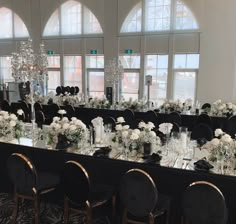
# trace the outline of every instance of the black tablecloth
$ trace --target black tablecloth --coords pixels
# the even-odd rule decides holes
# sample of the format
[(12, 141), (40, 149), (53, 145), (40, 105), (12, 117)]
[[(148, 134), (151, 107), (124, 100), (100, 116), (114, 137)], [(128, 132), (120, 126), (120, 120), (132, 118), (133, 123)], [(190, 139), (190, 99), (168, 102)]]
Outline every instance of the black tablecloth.
[[(128, 170), (132, 168), (139, 168), (148, 172), (153, 178), (159, 191), (172, 197), (173, 201), (172, 216), (171, 223), (176, 224), (180, 223), (180, 203), (182, 194), (188, 185), (193, 182), (199, 180), (203, 180), (211, 182), (217, 186), (224, 194), (229, 211), (229, 223), (236, 224), (236, 212), (235, 214), (236, 206), (236, 177), (220, 175), (208, 173), (202, 173), (193, 171), (162, 167), (155, 164), (148, 164), (117, 160), (106, 158), (101, 158), (64, 152), (65, 151), (57, 151), (34, 148), (5, 143), (0, 143), (0, 171), (1, 179), (0, 190), (3, 192), (13, 192), (13, 190), (8, 177), (6, 167), (6, 162), (11, 153), (16, 152), (20, 152), (25, 154), (32, 159), (33, 163), (41, 170), (46, 171), (52, 171), (60, 173), (62, 172), (64, 162), (68, 160), (75, 160), (81, 163), (87, 170), (92, 182), (112, 185), (113, 186), (118, 187), (122, 175)], [(60, 198), (63, 199), (62, 191), (58, 190), (55, 196), (55, 200)]]

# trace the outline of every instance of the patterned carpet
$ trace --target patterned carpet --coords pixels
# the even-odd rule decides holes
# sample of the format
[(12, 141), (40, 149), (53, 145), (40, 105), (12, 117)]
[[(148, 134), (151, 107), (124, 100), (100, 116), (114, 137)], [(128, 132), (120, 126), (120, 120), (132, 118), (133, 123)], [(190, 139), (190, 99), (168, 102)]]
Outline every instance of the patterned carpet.
[[(47, 204), (41, 202), (40, 207), (40, 224), (63, 224), (62, 219), (63, 209), (57, 205), (47, 203)], [(2, 193), (0, 193), (0, 224), (10, 224), (10, 218), (12, 214), (14, 204), (12, 198), (13, 200), (13, 196), (8, 194)], [(17, 219), (17, 223), (20, 224), (30, 224), (34, 223), (34, 213), (33, 206), (32, 202), (28, 201), (24, 201), (19, 207), (19, 209)], [(84, 215), (80, 213), (76, 213), (70, 212), (70, 215), (69, 224), (81, 224), (86, 223), (85, 220), (86, 222)], [(101, 218), (93, 220), (93, 224), (108, 224), (110, 223), (107, 217), (101, 217)]]

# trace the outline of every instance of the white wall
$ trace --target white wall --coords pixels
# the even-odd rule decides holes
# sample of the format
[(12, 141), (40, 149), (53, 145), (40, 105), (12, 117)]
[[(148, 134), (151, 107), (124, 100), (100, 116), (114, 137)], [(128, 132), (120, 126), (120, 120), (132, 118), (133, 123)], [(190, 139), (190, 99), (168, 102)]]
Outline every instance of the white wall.
[[(202, 102), (212, 102), (219, 99), (236, 102), (236, 59), (235, 55), (236, 49), (236, 26), (234, 25), (236, 20), (236, 0), (184, 0), (197, 18), (200, 26), (200, 68), (198, 76), (198, 81), (197, 98)], [(46, 40), (45, 42), (49, 49), (55, 48), (58, 53), (64, 52), (67, 53), (71, 50), (75, 53), (83, 53), (87, 52), (95, 46), (105, 54), (105, 63), (111, 58), (115, 57), (118, 53), (118, 49), (120, 44), (119, 30), (126, 15), (139, 0), (81, 0), (97, 17), (101, 23), (104, 33), (103, 38), (98, 38), (90, 41), (86, 41), (82, 38), (75, 38), (71, 42), (69, 39), (65, 40), (58, 39), (56, 42), (52, 40)], [(6, 6), (13, 9), (25, 22), (34, 41), (35, 46), (39, 44), (45, 24), (51, 14), (64, 0), (0, 0), (0, 6)], [(15, 41), (3, 41), (3, 43), (0, 42), (0, 55), (10, 54), (15, 49), (16, 45)], [(123, 41), (125, 46), (131, 45), (138, 49), (142, 49), (144, 42), (137, 36), (134, 41), (130, 38)]]

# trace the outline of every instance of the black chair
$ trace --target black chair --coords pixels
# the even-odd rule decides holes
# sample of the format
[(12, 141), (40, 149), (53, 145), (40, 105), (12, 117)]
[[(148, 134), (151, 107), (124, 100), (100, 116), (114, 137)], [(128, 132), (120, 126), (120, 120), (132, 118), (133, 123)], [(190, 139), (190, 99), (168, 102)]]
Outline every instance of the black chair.
[(75, 110), (73, 106), (71, 105), (67, 105), (66, 104), (65, 109), (67, 113), (64, 115), (70, 119), (75, 116)]
[[(62, 185), (64, 193), (64, 223), (67, 224), (69, 216), (69, 210), (84, 212), (86, 216), (88, 224), (92, 224), (92, 220), (93, 218), (92, 213), (95, 214), (95, 209), (99, 209), (99, 207), (109, 205), (109, 203), (112, 203), (112, 207), (114, 208), (115, 199), (112, 188), (105, 186), (93, 186), (90, 181), (89, 175), (83, 166), (79, 163), (75, 161), (67, 161), (64, 166), (64, 169), (62, 177)], [(112, 219), (114, 216), (114, 210), (112, 210)]]
[(226, 129), (228, 134), (230, 134), (232, 138), (235, 138), (236, 130), (236, 115), (234, 115), (230, 117), (227, 121), (227, 127)]
[(39, 202), (40, 204), (39, 197), (42, 195), (53, 191), (59, 182), (59, 175), (53, 173), (45, 172), (41, 172), (37, 171), (35, 166), (33, 164), (25, 155), (18, 153), (13, 153), (9, 158), (7, 162), (7, 166), (8, 174), (11, 180), (14, 185), (15, 190), (14, 197), (14, 204), (15, 202), (12, 218), (12, 223), (16, 223), (16, 221), (20, 199), (23, 200), (27, 199), (28, 200), (32, 200), (34, 203), (35, 220), (35, 224), (39, 224), (39, 218), (40, 210)]
[(224, 197), (222, 193), (216, 186), (211, 183), (204, 181), (198, 181), (189, 185), (189, 186), (185, 191), (183, 196), (182, 205), (182, 210), (183, 216), (182, 223), (185, 224), (191, 223), (192, 224), (227, 224), (227, 210), (226, 203)]
[(211, 109), (211, 104), (209, 103), (204, 103), (201, 108), (204, 112), (205, 113), (209, 113)]
[(119, 193), (119, 197), (123, 206), (122, 224), (129, 223), (135, 223), (139, 224), (144, 223), (154, 224), (156, 219), (159, 219), (159, 221), (165, 221), (162, 223), (168, 223), (169, 212), (170, 204), (170, 198), (159, 194), (155, 184), (153, 180), (149, 174), (142, 170), (138, 169), (130, 169), (122, 178), (120, 184)]
[(8, 100), (3, 100), (1, 104), (1, 109), (4, 111), (10, 112), (11, 108), (9, 103)]
[(66, 86), (65, 89), (65, 90), (69, 95), (70, 91), (70, 86)]
[(56, 91), (56, 96), (59, 96), (62, 92), (62, 87), (61, 86), (57, 86)]
[(147, 122), (151, 122), (156, 126), (157, 126), (159, 122), (158, 123), (158, 118), (156, 112), (152, 110), (150, 110), (146, 112), (145, 115), (145, 121)]
[(116, 121), (113, 117), (105, 117), (103, 120), (104, 125), (109, 124), (111, 124), (112, 131), (115, 131)]
[(61, 93), (64, 95), (66, 91), (66, 88), (63, 86), (61, 86)]
[(129, 109), (125, 109), (123, 113), (123, 116), (125, 120), (126, 124), (130, 125), (130, 128), (134, 128), (135, 126), (135, 116), (133, 110)]
[(191, 134), (191, 139), (197, 140), (204, 139), (208, 140), (208, 141), (212, 140), (213, 136), (213, 131), (212, 129), (209, 125), (202, 123), (199, 124), (193, 127)]
[(203, 123), (209, 125), (211, 128), (212, 126), (212, 121), (211, 117), (207, 114), (203, 113), (204, 114), (200, 114), (197, 118), (196, 123), (196, 125), (200, 123)]
[(36, 121), (36, 123), (39, 129), (40, 127), (42, 130), (43, 125), (45, 122), (45, 116), (43, 112), (39, 110), (38, 109), (35, 113)]
[(43, 111), (43, 108), (41, 103), (37, 102), (35, 102), (34, 106), (35, 112), (38, 111)]
[(171, 131), (172, 133), (175, 132), (179, 132), (180, 130), (180, 128), (178, 124), (174, 122), (172, 122), (173, 126)]
[(79, 87), (77, 86), (75, 86), (75, 94), (77, 95), (79, 92)]
[(26, 102), (27, 101), (21, 100), (19, 104), (19, 109), (22, 109), (24, 112), (25, 116), (25, 120), (23, 121), (27, 122), (30, 122), (31, 118), (31, 110), (29, 106)]
[(75, 87), (71, 86), (73, 87), (70, 87), (70, 93), (71, 95), (75, 95)]
[(180, 127), (182, 122), (180, 113), (176, 112), (172, 112), (168, 115), (167, 120), (167, 122), (171, 123), (175, 123), (179, 125)]

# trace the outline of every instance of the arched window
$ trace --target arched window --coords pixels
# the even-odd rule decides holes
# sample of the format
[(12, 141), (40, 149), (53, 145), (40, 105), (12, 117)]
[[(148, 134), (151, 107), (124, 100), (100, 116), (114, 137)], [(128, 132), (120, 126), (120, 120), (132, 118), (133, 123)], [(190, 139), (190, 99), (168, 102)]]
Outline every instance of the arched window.
[[(191, 11), (181, 0), (143, 0), (134, 7), (126, 18), (121, 28), (121, 33), (134, 32), (142, 32), (140, 31), (149, 32), (161, 31), (176, 30), (189, 30), (198, 29), (198, 25), (196, 20)], [(142, 23), (144, 25), (142, 28)]]
[(98, 34), (102, 33), (102, 29), (97, 19), (93, 13), (86, 7), (79, 3), (79, 2), (71, 0), (72, 1), (68, 1), (60, 6), (52, 15), (49, 19), (45, 27), (43, 34), (43, 36), (48, 36), (69, 35), (93, 34)]
[(0, 33), (0, 39), (11, 38), (29, 37), (29, 34), (27, 29), (24, 23), (16, 13), (9, 9), (4, 7), (0, 8), (0, 28), (1, 26)]

